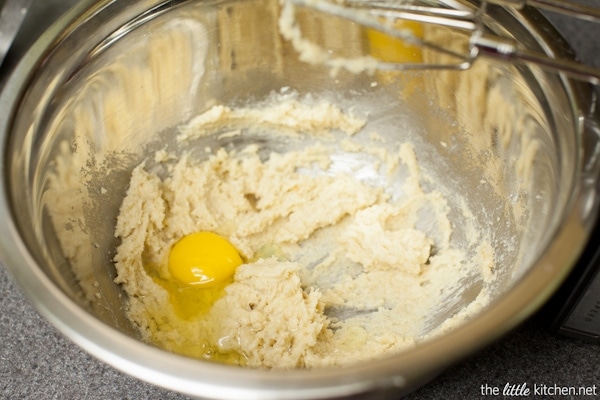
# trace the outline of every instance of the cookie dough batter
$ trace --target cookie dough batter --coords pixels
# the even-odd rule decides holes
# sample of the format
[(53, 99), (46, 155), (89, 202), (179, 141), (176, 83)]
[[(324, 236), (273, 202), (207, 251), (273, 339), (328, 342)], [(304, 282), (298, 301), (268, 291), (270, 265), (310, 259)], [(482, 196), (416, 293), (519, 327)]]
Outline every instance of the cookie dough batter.
[[(448, 202), (439, 192), (423, 190), (421, 173), (413, 147), (409, 144), (394, 145), (375, 142), (367, 147), (351, 140), (366, 123), (328, 103), (306, 105), (295, 100), (284, 104), (234, 110), (218, 105), (181, 129), (180, 142), (213, 135), (228, 138), (250, 134), (245, 127), (254, 126), (251, 130), (290, 130), (310, 109), (315, 116), (324, 110), (336, 117), (300, 127), (297, 134), (341, 133), (347, 142), (337, 152), (318, 139), (291, 151), (270, 151), (258, 144), (210, 149), (203, 159), (186, 155), (178, 158), (164, 150), (157, 153), (153, 164), (149, 159), (133, 170), (128, 193), (121, 206), (115, 235), (122, 240), (116, 256), (117, 280), (129, 295), (128, 316), (146, 341), (171, 351), (195, 357), (260, 368), (310, 368), (342, 365), (399, 352), (464, 320), (486, 304), (486, 284), (458, 315), (447, 315), (442, 324), (430, 320), (460, 289), (464, 279), (493, 281), (493, 253), (488, 243), (481, 241), (479, 253), (485, 256), (472, 258), (466, 250), (452, 247)], [(166, 264), (171, 246), (184, 236), (199, 231), (212, 231), (230, 240), (245, 261), (226, 284), (212, 289), (183, 288), (174, 283)]]

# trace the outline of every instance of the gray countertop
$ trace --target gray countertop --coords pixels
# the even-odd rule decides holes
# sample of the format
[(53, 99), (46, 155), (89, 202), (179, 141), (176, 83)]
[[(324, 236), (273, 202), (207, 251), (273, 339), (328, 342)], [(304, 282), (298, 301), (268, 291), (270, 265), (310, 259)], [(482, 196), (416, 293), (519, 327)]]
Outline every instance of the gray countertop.
[[(0, 399), (185, 399), (186, 397), (130, 377), (91, 357), (63, 336), (30, 305), (12, 281), (4, 265), (0, 265)], [(448, 369), (429, 384), (410, 395), (409, 399), (441, 399), (508, 398), (501, 393), (506, 385), (525, 385), (531, 389), (545, 385), (548, 391), (546, 396), (529, 393), (530, 398), (572, 398), (554, 393), (555, 387), (587, 387), (590, 395), (581, 398), (600, 398), (600, 345), (560, 336), (551, 332), (542, 318), (535, 316), (511, 333), (482, 351)], [(551, 16), (553, 20), (578, 52), (581, 59), (588, 63), (600, 65), (600, 28)], [(45, 0), (36, 2), (25, 24), (48, 24), (74, 0)], [(16, 43), (17, 50), (27, 47), (32, 37), (19, 37)], [(587, 0), (600, 7), (600, 0)], [(494, 390), (500, 393), (494, 396)]]

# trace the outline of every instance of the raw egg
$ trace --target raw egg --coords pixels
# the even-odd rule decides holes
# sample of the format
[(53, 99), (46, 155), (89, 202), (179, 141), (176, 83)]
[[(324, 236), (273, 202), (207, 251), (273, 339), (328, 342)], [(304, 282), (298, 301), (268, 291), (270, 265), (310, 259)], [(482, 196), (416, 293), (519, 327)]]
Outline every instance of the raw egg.
[[(420, 63), (423, 61), (422, 52), (422, 48), (418, 46), (373, 29), (366, 30), (369, 44), (370, 54), (376, 58), (384, 62), (399, 63)], [(418, 22), (402, 20), (397, 20), (392, 28), (400, 30), (408, 30), (413, 35), (418, 38), (423, 38), (423, 25)]]
[(172, 276), (180, 283), (184, 285), (200, 287), (210, 287), (226, 281), (233, 275), (237, 267), (244, 262), (235, 247), (226, 239), (219, 235), (211, 232), (202, 231), (184, 236), (172, 247), (169, 257), (169, 270)]

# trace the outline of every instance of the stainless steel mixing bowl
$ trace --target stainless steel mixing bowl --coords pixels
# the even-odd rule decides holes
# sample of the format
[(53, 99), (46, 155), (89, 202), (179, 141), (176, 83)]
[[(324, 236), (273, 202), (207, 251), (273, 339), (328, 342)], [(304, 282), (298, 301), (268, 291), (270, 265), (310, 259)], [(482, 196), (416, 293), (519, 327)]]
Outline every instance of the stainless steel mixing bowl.
[[(427, 71), (407, 73), (350, 74), (343, 71), (333, 77), (327, 68), (301, 63), (292, 47), (278, 33), (276, 0), (127, 1), (83, 0), (39, 39), (8, 82), (0, 99), (2, 194), (0, 203), (2, 257), (19, 284), (46, 318), (85, 350), (126, 373), (158, 385), (193, 396), (219, 399), (380, 398), (406, 393), (430, 379), (447, 366), (504, 334), (541, 306), (568, 273), (585, 244), (597, 212), (598, 122), (591, 88), (530, 66), (516, 66), (478, 61), (470, 71)], [(389, 140), (413, 142), (423, 166), (444, 185), (443, 190), (464, 195), (479, 224), (490, 232), (497, 259), (497, 275), (489, 307), (457, 328), (401, 354), (345, 367), (322, 370), (267, 371), (233, 367), (178, 356), (141, 342), (125, 314), (126, 295), (114, 284), (115, 220), (133, 167), (154, 150), (167, 146), (178, 149), (173, 137), (177, 127), (216, 102), (236, 106), (259, 101), (281, 89), (327, 97), (370, 114), (370, 124)], [(517, 11), (491, 7), (485, 17), (487, 29), (514, 37), (524, 46), (561, 57), (573, 57), (562, 39), (538, 13), (532, 10)], [(330, 48), (352, 58), (374, 46), (358, 26), (299, 13), (298, 17), (307, 37), (324, 40)], [(464, 289), (427, 318), (434, 328), (476, 296), (482, 282), (465, 278)], [(460, 244), (466, 234), (458, 208), (451, 204), (455, 243)], [(434, 29), (423, 33), (453, 43), (452, 35), (441, 35)], [(285, 149), (285, 143), (262, 143), (268, 148)]]

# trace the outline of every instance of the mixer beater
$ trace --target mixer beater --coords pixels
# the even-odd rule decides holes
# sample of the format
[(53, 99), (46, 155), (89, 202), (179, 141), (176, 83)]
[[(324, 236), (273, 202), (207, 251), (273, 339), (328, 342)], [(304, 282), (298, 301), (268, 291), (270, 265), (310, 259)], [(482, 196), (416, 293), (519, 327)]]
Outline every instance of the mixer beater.
[[(591, 22), (600, 23), (600, 8), (593, 7), (562, 0), (482, 0), (475, 3), (458, 0), (281, 0), (284, 8), (297, 6), (344, 19), (410, 45), (434, 51), (447, 56), (443, 62), (425, 62), (412, 60), (408, 62), (391, 62), (381, 61), (369, 67), (376, 70), (450, 69), (467, 70), (478, 57), (487, 57), (517, 64), (524, 63), (533, 63), (545, 69), (561, 72), (572, 78), (600, 85), (600, 69), (576, 61), (558, 58), (540, 51), (533, 51), (520, 46), (512, 37), (486, 32), (483, 21), (487, 7), (503, 7), (508, 10), (526, 7), (534, 7)], [(464, 41), (461, 45), (447, 46), (433, 38), (426, 37), (411, 27), (416, 25), (398, 24), (399, 21), (446, 28), (463, 33)]]

